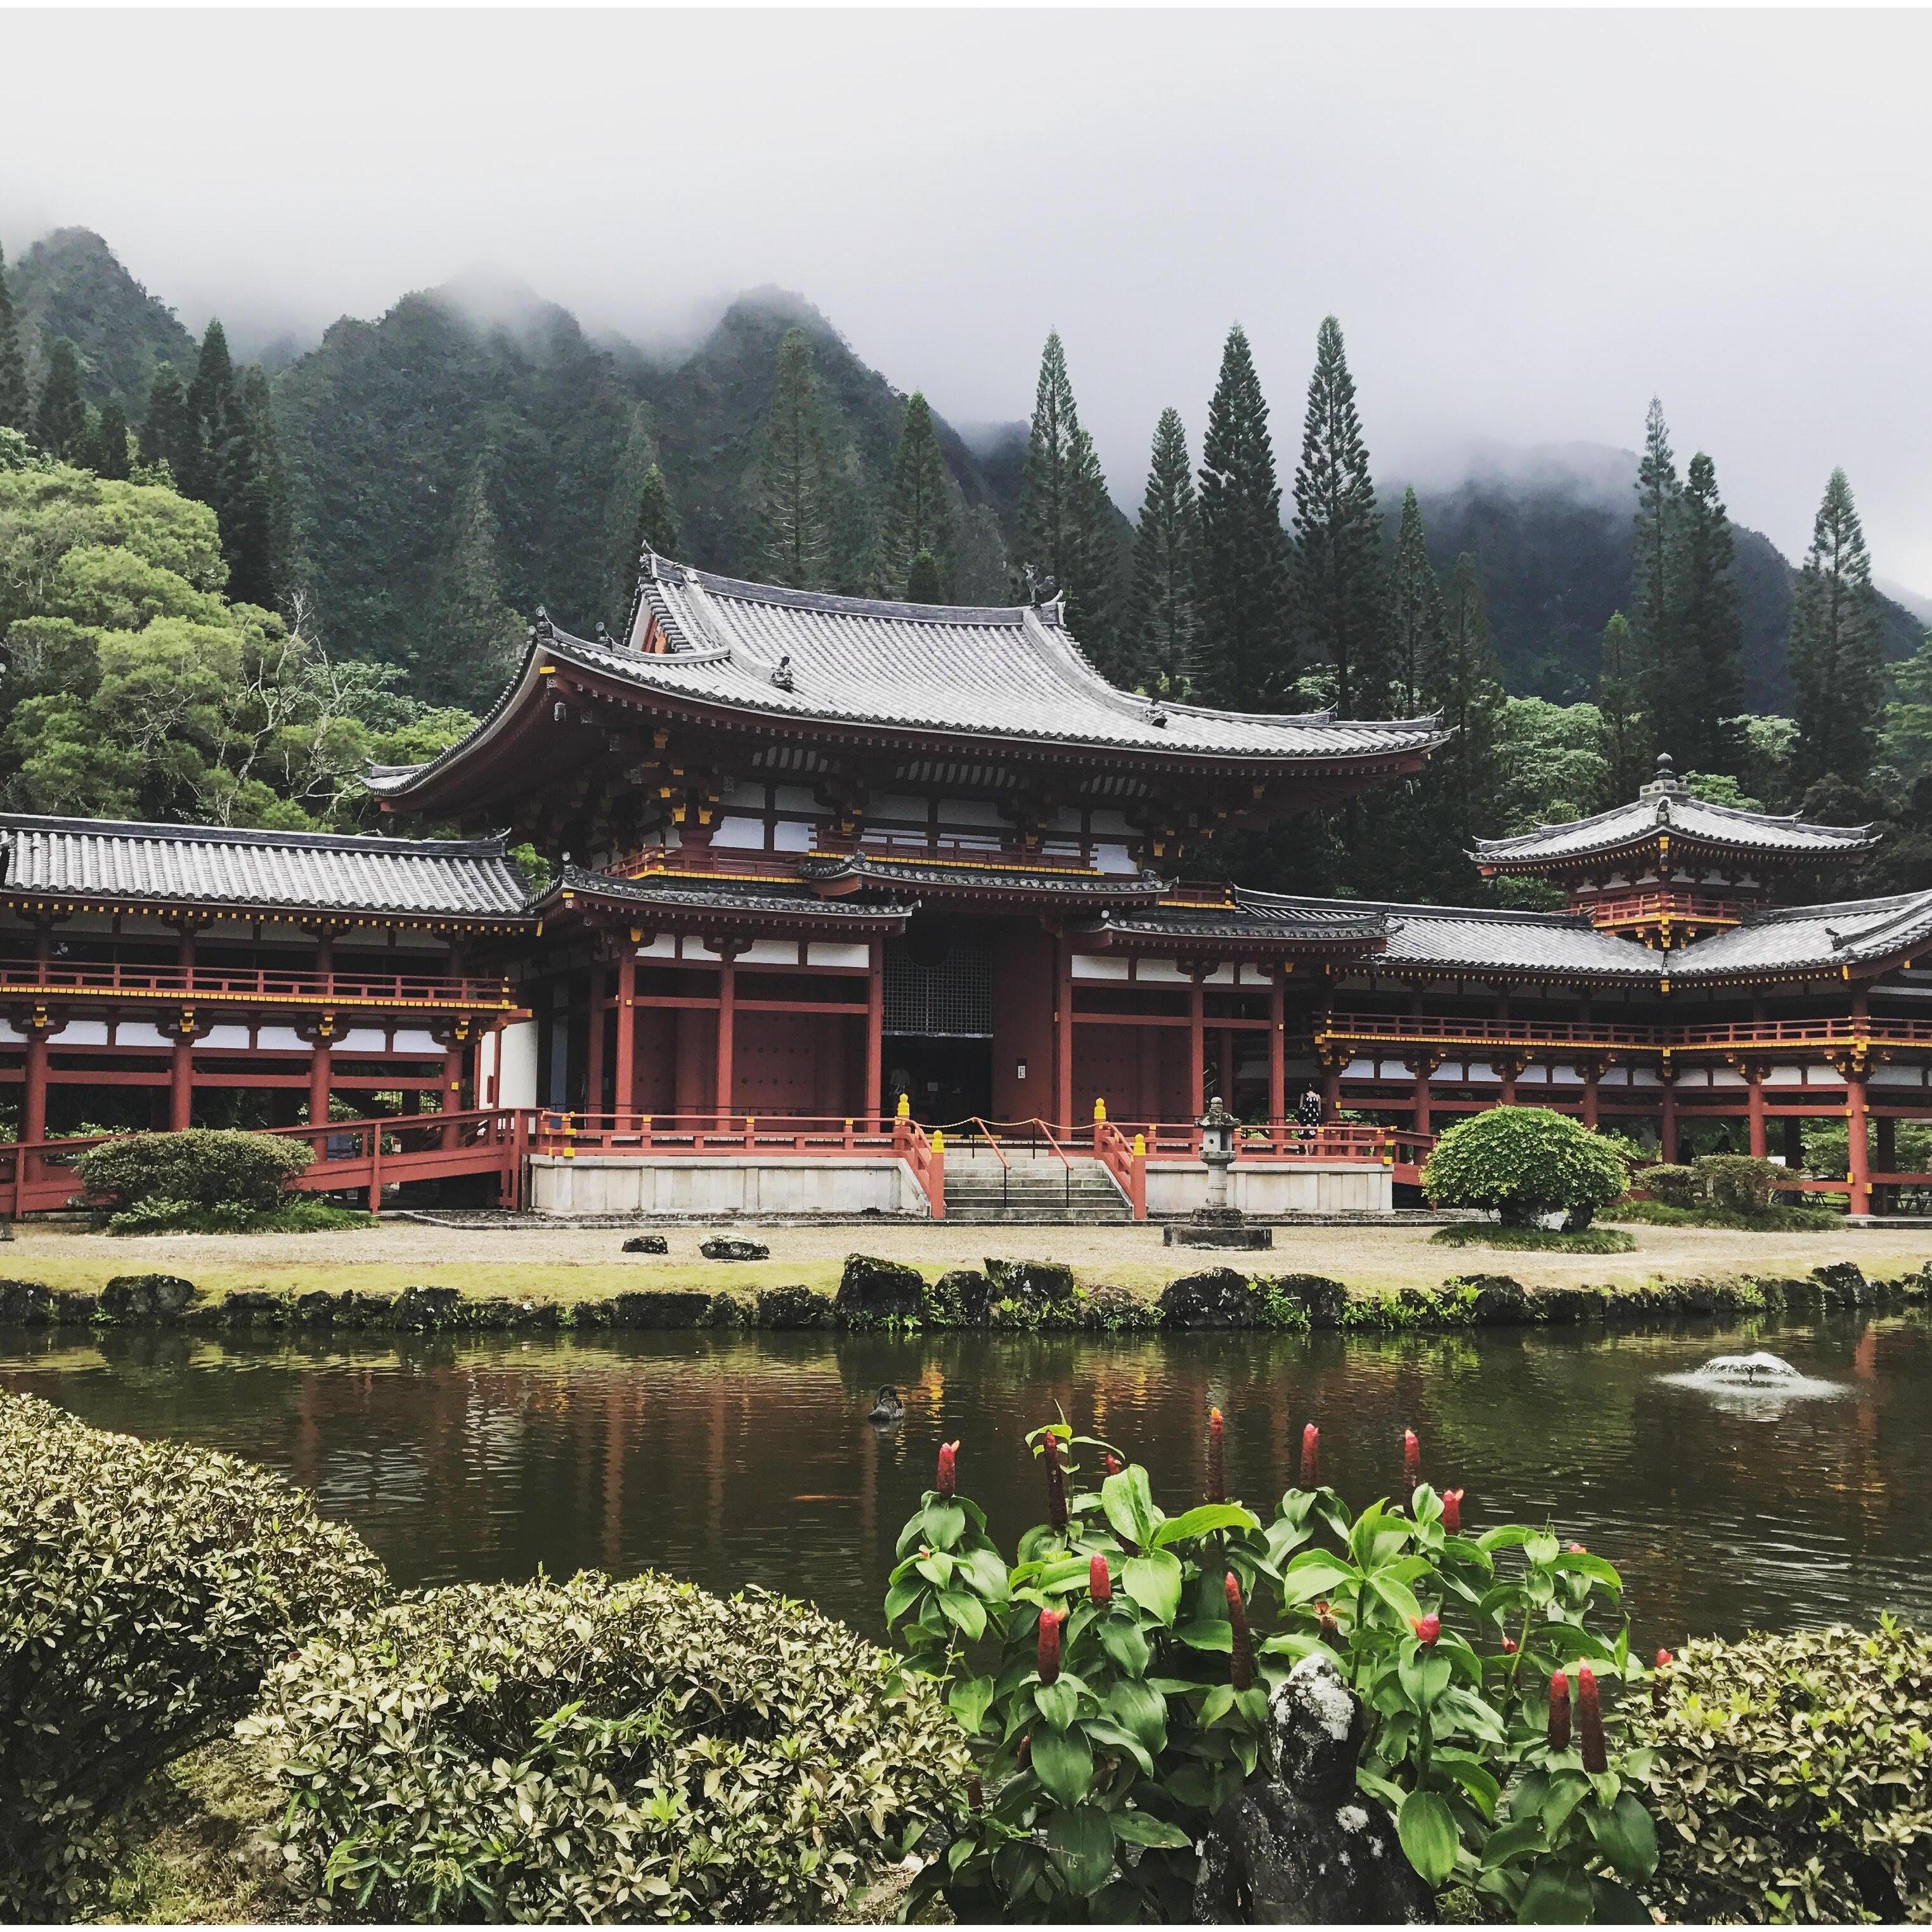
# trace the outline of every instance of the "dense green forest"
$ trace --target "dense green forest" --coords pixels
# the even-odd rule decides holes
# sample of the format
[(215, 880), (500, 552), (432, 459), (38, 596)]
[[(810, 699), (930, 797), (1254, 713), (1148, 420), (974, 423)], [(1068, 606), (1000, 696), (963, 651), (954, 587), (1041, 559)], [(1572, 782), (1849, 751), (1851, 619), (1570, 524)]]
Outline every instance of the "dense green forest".
[(1911, 616), (1875, 591), (1850, 483), (1834, 472), (1801, 567), (1729, 520), (1711, 456), (1679, 460), (1654, 404), (1640, 455), (1564, 449), (1481, 458), (1450, 488), (1378, 487), (1340, 323), (1322, 326), (1297, 436), (1276, 426), (1244, 332), (1229, 332), (1196, 463), (1178, 409), (1160, 410), (1138, 518), (1123, 516), (1082, 422), (1067, 348), (1048, 337), (1030, 422), (968, 439), (865, 364), (808, 304), (771, 290), (741, 297), (689, 353), (670, 360), (587, 336), (568, 312), (521, 291), (471, 284), (407, 296), (375, 322), (346, 320), (275, 370), (235, 364), (218, 321), (197, 341), (85, 230), (63, 230), (0, 268), (0, 785), (13, 806), (284, 824), (353, 822), (359, 759), (415, 755), (447, 740), (500, 687), (539, 602), (572, 629), (623, 621), (640, 542), (729, 574), (916, 601), (994, 603), (1059, 592), (1076, 632), (1108, 674), (1129, 685), (1243, 707), (1446, 716), (1456, 737), (1420, 781), (1320, 822), (1234, 839), (1196, 862), (1263, 884), (1380, 896), (1480, 897), (1462, 854), (1471, 837), (1594, 811), (1628, 795), (1664, 749), (1708, 795), (1887, 825), (1876, 885), (1932, 880), (1932, 652)]

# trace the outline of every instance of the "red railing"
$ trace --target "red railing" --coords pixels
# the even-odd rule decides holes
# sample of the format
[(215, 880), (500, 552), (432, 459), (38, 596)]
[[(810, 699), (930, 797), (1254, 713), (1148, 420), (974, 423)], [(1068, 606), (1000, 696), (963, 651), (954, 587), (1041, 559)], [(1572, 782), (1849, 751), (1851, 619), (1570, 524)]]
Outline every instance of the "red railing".
[(229, 1000), (321, 1006), (405, 1006), (467, 1010), (511, 1008), (517, 1004), (508, 982), (500, 978), (284, 971), (277, 969), (140, 964), (117, 960), (111, 962), (50, 962), (43, 968), (20, 960), (0, 962), (0, 997), (82, 997), (105, 994), (129, 998)]
[(1676, 922), (1736, 925), (1742, 922), (1748, 909), (1744, 902), (1694, 894), (1652, 892), (1600, 898), (1590, 903), (1586, 908), (1593, 924), (1600, 929), (1612, 930), (1624, 926)]
[(1642, 1054), (1732, 1051), (1749, 1048), (1847, 1046), (1858, 1044), (1932, 1047), (1932, 1020), (1888, 1016), (1825, 1016), (1781, 1019), (1754, 1019), (1660, 1026), (1588, 1022), (1336, 1012), (1318, 1020), (1315, 1037), (1319, 1041), (1417, 1048), (1473, 1046), (1601, 1049)]
[(1144, 1140), (1131, 1139), (1115, 1125), (1104, 1119), (1096, 1119), (1094, 1127), (1094, 1153), (1128, 1198), (1136, 1221), (1144, 1221), (1147, 1216), (1146, 1167), (1147, 1152)]

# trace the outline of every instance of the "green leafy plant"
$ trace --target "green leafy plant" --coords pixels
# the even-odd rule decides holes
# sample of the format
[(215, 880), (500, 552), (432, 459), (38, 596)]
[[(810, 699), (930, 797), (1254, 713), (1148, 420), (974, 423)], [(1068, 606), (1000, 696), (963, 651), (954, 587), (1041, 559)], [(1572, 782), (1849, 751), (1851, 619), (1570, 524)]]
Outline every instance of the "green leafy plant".
[(389, 1594), (382, 1565), (352, 1532), (322, 1521), (304, 1492), (265, 1470), (214, 1452), (97, 1432), (38, 1397), (0, 1394), (0, 1918), (73, 1916), (103, 1880), (110, 1821), (154, 1768), (237, 1718), (250, 1704), (265, 1670), (295, 1642), (332, 1615), (368, 1610)]
[(1541, 1108), (1502, 1106), (1472, 1116), (1446, 1130), (1435, 1144), (1420, 1177), (1424, 1192), (1433, 1205), (1491, 1209), (1509, 1226), (1524, 1226), (1553, 1211), (1566, 1210), (1574, 1228), (1586, 1227), (1594, 1212), (1622, 1197), (1628, 1183), (1625, 1160), (1616, 1145), (1566, 1116)]
[(1661, 1828), (1661, 1856), (1652, 1895), (1672, 1918), (1691, 1921), (1894, 1922), (1922, 1916), (1932, 1880), (1932, 1798), (1926, 1776), (1932, 1729), (1932, 1636), (1883, 1616), (1871, 1633), (1837, 1627), (1776, 1636), (1756, 1633), (1737, 1642), (1694, 1640), (1657, 1676), (1655, 1700), (1635, 1726), (1651, 1757), (1645, 1781)]
[(957, 1729), (925, 1682), (905, 1680), (890, 1656), (810, 1606), (754, 1591), (727, 1600), (650, 1572), (619, 1583), (586, 1572), (565, 1583), (470, 1586), (432, 1592), (320, 1636), (272, 1674), (243, 1736), (266, 1748), (287, 1802), (280, 1834), (298, 1885), (332, 1913), (377, 1920), (823, 1920), (927, 1831), (962, 1814), (968, 1762)]
[[(1024, 1533), (1007, 1564), (958, 1481), (958, 1444), (942, 1448), (936, 1482), (902, 1532), (885, 1607), (914, 1673), (941, 1686), (981, 1767), (968, 1826), (926, 1877), (964, 1918), (1185, 1918), (1192, 1898), (1197, 1847), (1218, 1806), (1257, 1769), (1269, 1726), (1268, 1698), (1300, 1658), (1325, 1648), (1364, 1704), (1368, 1731), (1359, 1784), (1394, 1811), (1409, 1861), (1432, 1887), (1465, 1886), (1512, 1913), (1616, 1918), (1655, 1862), (1649, 1815), (1630, 1792), (1630, 1760), (1610, 1756), (1598, 1685), (1642, 1675), (1629, 1657), (1626, 1630), (1594, 1628), (1606, 1604), (1620, 1620), (1621, 1581), (1610, 1564), (1548, 1532), (1510, 1525), (1466, 1534), (1460, 1490), (1440, 1493), (1419, 1480), (1419, 1445), (1408, 1436), (1408, 1502), (1376, 1501), (1357, 1515), (1318, 1480), (1318, 1431), (1304, 1432), (1302, 1478), (1267, 1520), (1221, 1493), (1221, 1416), (1209, 1417), (1208, 1499), (1173, 1517), (1156, 1504), (1148, 1470), (1058, 1420), (1028, 1437), (1046, 1488), (1046, 1520)], [(1579, 1666), (1591, 1670), (1592, 1727), (1575, 1745), (1552, 1728), (1551, 1686)], [(1078, 1480), (1097, 1461), (1095, 1487)]]
[(170, 1214), (186, 1209), (240, 1208), (266, 1211), (280, 1206), (286, 1184), (307, 1170), (314, 1159), (314, 1149), (298, 1138), (206, 1128), (176, 1132), (137, 1134), (88, 1150), (76, 1164), (88, 1192), (115, 1200), (124, 1211), (138, 1211), (159, 1202)]

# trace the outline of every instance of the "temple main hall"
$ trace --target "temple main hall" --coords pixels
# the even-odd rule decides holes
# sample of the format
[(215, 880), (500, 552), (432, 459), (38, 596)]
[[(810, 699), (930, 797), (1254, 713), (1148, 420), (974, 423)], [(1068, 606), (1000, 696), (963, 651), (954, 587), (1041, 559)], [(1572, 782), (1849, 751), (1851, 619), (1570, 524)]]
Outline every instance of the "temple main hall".
[[(1441, 722), (1246, 714), (1142, 697), (1101, 678), (1052, 601), (1004, 608), (928, 607), (825, 596), (726, 579), (647, 553), (622, 633), (571, 637), (539, 614), (518, 672), (472, 733), (428, 764), (368, 776), (393, 836), (345, 836), (0, 816), (0, 1076), (22, 1149), (51, 1149), (80, 1128), (248, 1122), (298, 1132), (401, 1100), (449, 1184), (471, 1142), (490, 1141), (494, 1182), (551, 1211), (932, 1211), (1017, 1142), (1048, 1145), (1087, 1198), (1130, 1215), (1183, 1211), (1201, 1172), (1193, 1124), (1216, 1095), (1247, 1125), (1237, 1168), (1250, 1212), (1386, 1208), (1444, 1125), (1498, 1102), (1546, 1105), (1676, 1153), (1718, 1122), (1739, 1146), (1798, 1165), (1808, 1117), (1846, 1123), (1848, 1206), (1862, 1214), (1922, 1178), (1897, 1169), (1895, 1121), (1932, 1115), (1932, 896), (1844, 897), (1871, 833), (1702, 802), (1664, 764), (1636, 798), (1594, 818), (1478, 843), (1477, 871), (1556, 884), (1568, 906), (1546, 913), (1292, 897), (1197, 880), (1218, 838), (1414, 777), (1446, 739)], [(1320, 1137), (1296, 1132), (1296, 1107), (1311, 1088), (1324, 1102)], [(546, 884), (511, 862), (528, 844), (545, 861)]]

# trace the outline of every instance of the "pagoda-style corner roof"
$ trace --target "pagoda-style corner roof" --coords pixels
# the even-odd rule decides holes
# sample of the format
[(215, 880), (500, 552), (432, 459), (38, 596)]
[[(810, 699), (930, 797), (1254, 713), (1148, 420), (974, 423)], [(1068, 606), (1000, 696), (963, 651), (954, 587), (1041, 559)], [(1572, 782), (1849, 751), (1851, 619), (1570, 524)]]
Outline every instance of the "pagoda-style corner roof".
[(1796, 814), (1780, 815), (1748, 811), (1700, 800), (1674, 776), (1667, 755), (1659, 758), (1658, 778), (1640, 788), (1637, 799), (1601, 814), (1565, 824), (1541, 825), (1534, 832), (1496, 839), (1479, 839), (1470, 856), (1484, 872), (1534, 874), (1640, 853), (1667, 837), (1675, 844), (1763, 862), (1785, 865), (1856, 859), (1879, 843), (1870, 826), (1836, 826), (1809, 821)]
[(343, 915), (366, 921), (520, 923), (530, 914), (530, 894), (501, 838), (457, 842), (0, 814), (0, 896), (116, 911), (194, 910), (246, 917), (250, 914)]
[(801, 736), (889, 732), (919, 744), (1024, 749), (1061, 746), (1176, 765), (1348, 772), (1394, 761), (1412, 768), (1448, 737), (1439, 718), (1350, 722), (1324, 712), (1298, 715), (1251, 713), (1154, 700), (1116, 688), (1100, 674), (1066, 627), (1058, 602), (1010, 607), (931, 606), (827, 595), (729, 579), (646, 554), (626, 638), (572, 638), (540, 616), (520, 670), (488, 714), (466, 737), (423, 766), (371, 768), (367, 782), (379, 796), (416, 806), (443, 796), (458, 770), (482, 758), (494, 740), (519, 728), (564, 670), (646, 712), (700, 716)]
[(1932, 891), (1753, 912), (1738, 927), (1702, 940), (1670, 956), (1669, 976), (1673, 982), (1762, 982), (1784, 977), (1869, 976), (1874, 971), (1921, 953), (1932, 959)]
[(710, 872), (653, 871), (632, 878), (596, 872), (567, 861), (539, 900), (537, 910), (548, 918), (562, 910), (628, 918), (632, 922), (656, 928), (699, 932), (742, 927), (852, 933), (901, 932), (916, 909), (915, 904), (823, 897), (802, 880), (774, 877), (737, 877)]

